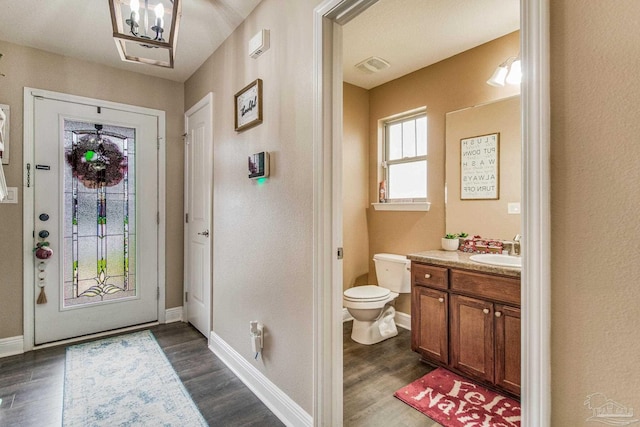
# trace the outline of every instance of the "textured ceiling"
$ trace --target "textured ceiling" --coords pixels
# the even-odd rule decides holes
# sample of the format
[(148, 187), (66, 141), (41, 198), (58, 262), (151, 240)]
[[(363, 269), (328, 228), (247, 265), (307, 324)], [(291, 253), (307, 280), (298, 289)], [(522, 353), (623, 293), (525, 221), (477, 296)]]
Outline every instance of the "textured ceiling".
[(36, 48), (55, 53), (115, 67), (121, 69), (183, 82), (209, 57), (258, 4), (261, 0), (183, 0), (182, 16), (175, 57), (175, 69), (170, 69), (121, 61), (113, 39), (108, 0), (2, 0), (1, 4), (0, 19), (0, 40)]
[[(344, 81), (366, 89), (372, 88), (512, 32), (519, 29), (519, 0), (380, 0), (356, 18), (345, 25), (343, 29), (343, 67)], [(372, 56), (378, 56), (390, 63), (391, 67), (376, 73), (366, 73), (355, 68), (355, 65)], [(519, 52), (513, 52), (514, 57)]]

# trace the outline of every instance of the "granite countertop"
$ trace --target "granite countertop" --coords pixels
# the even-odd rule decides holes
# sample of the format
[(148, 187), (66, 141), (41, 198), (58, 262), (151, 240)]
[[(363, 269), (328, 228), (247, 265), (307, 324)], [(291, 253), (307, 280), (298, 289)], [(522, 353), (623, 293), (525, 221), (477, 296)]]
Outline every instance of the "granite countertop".
[(447, 267), (459, 268), (481, 272), (495, 274), (520, 278), (521, 274), (521, 269), (517, 268), (491, 265), (478, 263), (470, 260), (470, 256), (474, 254), (458, 251), (431, 250), (408, 254), (407, 253), (406, 257), (412, 261)]

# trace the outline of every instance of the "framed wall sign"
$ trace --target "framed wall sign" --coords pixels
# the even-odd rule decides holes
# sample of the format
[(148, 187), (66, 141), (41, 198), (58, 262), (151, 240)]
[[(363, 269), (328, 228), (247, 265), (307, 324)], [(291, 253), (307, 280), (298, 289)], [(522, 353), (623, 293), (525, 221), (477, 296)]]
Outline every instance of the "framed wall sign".
[(460, 153), (461, 189), (460, 198), (463, 200), (486, 200), (499, 199), (499, 133), (491, 133), (493, 134), (484, 135), (461, 139)]
[(4, 123), (4, 128), (0, 127), (0, 130), (3, 134), (4, 151), (0, 151), (0, 157), (2, 161), (2, 164), (9, 164), (10, 132), (10, 106), (5, 104), (0, 104), (0, 108), (6, 116)]
[(235, 94), (235, 130), (238, 132), (242, 131), (262, 123), (263, 117), (262, 84), (262, 79), (257, 79)]

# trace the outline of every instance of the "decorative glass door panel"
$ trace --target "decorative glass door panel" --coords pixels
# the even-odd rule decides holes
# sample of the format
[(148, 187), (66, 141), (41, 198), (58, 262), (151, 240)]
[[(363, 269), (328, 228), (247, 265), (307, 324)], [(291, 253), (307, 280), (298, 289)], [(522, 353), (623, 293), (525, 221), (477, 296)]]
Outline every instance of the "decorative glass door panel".
[(34, 185), (34, 246), (48, 252), (45, 260), (38, 258), (35, 263), (36, 289), (34, 341), (39, 344), (155, 321), (158, 317), (158, 194), (158, 116), (105, 107), (92, 106), (37, 97), (34, 110), (34, 165), (32, 178)]
[(86, 304), (91, 304), (136, 296), (135, 261), (135, 129), (100, 125), (69, 120), (64, 121), (65, 152), (64, 193), (65, 202), (64, 219), (65, 226), (64, 243), (65, 247), (64, 270), (64, 308)]

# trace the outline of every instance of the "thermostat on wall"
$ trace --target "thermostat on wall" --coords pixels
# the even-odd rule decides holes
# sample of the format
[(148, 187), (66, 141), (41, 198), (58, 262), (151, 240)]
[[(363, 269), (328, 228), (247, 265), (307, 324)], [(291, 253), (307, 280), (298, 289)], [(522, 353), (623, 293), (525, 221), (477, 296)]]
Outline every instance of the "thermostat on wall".
[(248, 178), (254, 179), (265, 178), (269, 176), (269, 152), (259, 152), (248, 157), (248, 165), (249, 173)]

